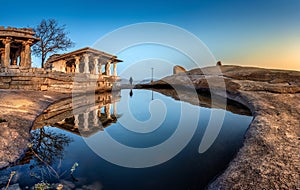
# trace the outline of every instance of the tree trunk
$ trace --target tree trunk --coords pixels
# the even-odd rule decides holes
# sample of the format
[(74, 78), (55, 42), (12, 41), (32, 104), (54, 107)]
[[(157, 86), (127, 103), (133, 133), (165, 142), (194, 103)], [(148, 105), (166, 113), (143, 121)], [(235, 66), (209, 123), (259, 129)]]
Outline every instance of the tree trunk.
[(41, 68), (44, 68), (45, 57), (43, 55), (42, 57)]

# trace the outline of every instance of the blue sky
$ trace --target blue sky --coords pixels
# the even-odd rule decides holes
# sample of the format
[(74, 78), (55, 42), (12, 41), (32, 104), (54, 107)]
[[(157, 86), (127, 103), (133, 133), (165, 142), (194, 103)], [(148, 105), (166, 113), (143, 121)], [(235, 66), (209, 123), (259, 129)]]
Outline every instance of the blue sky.
[(97, 40), (106, 34), (121, 27), (131, 24), (143, 22), (162, 22), (178, 26), (192, 33), (202, 40), (211, 51), (217, 60), (227, 64), (250, 65), (254, 66), (300, 70), (300, 0), (294, 0), (193, 0), (187, 0), (183, 1), (175, 0), (156, 1), (145, 0), (123, 1), (119, 0), (111, 1), (98, 1), (94, 0), (76, 1), (59, 1), (55, 0), (49, 1), (37, 1), (30, 0), (26, 1), (7, 1), (1, 2), (0, 25), (18, 27), (36, 26), (43, 18), (53, 18), (58, 20), (60, 24), (66, 24), (69, 35), (77, 45), (71, 50), (93, 45)]

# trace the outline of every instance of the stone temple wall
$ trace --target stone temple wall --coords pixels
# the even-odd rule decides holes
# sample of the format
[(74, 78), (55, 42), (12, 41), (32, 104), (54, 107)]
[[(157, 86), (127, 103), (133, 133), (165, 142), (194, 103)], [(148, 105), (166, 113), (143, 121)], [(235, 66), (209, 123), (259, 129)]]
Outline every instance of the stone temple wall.
[(49, 91), (65, 93), (81, 93), (85, 92), (94, 91), (98, 92), (109, 91), (116, 87), (118, 87), (113, 85), (118, 79), (115, 77), (101, 77), (101, 78), (97, 75), (78, 73), (75, 75), (74, 73), (66, 74), (67, 73), (49, 71), (39, 68), (27, 68), (17, 67), (15, 68), (1, 68), (0, 75), (0, 89), (21, 89), (26, 90), (45, 91)]

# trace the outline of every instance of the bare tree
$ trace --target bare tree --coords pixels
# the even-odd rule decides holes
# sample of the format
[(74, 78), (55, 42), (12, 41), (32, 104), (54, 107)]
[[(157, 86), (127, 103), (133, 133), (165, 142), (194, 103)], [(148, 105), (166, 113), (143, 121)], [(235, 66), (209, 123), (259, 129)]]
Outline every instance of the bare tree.
[(39, 38), (41, 40), (34, 45), (32, 50), (33, 54), (37, 55), (38, 56), (42, 58), (41, 65), (43, 69), (44, 65), (44, 64), (47, 57), (48, 53), (54, 53), (60, 50), (66, 50), (69, 48), (74, 46), (74, 42), (72, 42), (70, 38), (68, 38), (67, 34), (69, 33), (65, 31), (66, 26), (64, 25), (59, 26), (57, 21), (53, 19), (49, 19), (47, 20), (43, 19), (40, 24), (35, 27), (34, 30), (36, 32), (35, 36)]
[[(32, 140), (31, 142), (33, 151), (38, 154), (39, 157), (45, 162), (50, 165), (54, 164), (58, 159), (63, 159), (64, 155), (64, 148), (69, 145), (69, 143), (73, 142), (73, 139), (65, 134), (54, 131), (49, 128), (42, 127), (41, 129), (35, 130), (31, 133), (32, 135)], [(41, 164), (39, 160), (37, 159), (40, 165)]]

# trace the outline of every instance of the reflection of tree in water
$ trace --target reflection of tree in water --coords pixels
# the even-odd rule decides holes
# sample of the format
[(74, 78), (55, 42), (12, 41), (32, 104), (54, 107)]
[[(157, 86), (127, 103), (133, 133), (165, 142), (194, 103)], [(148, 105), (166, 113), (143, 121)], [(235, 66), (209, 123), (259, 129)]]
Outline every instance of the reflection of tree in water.
[[(56, 162), (57, 159), (63, 159), (64, 153), (64, 147), (69, 145), (69, 143), (73, 141), (70, 137), (65, 134), (60, 133), (55, 131), (50, 128), (42, 127), (42, 128), (32, 131), (32, 143), (31, 141), (33, 151), (45, 162), (50, 165), (51, 165)], [(38, 165), (42, 165), (43, 164), (39, 159), (35, 158), (36, 162), (37, 161)]]

